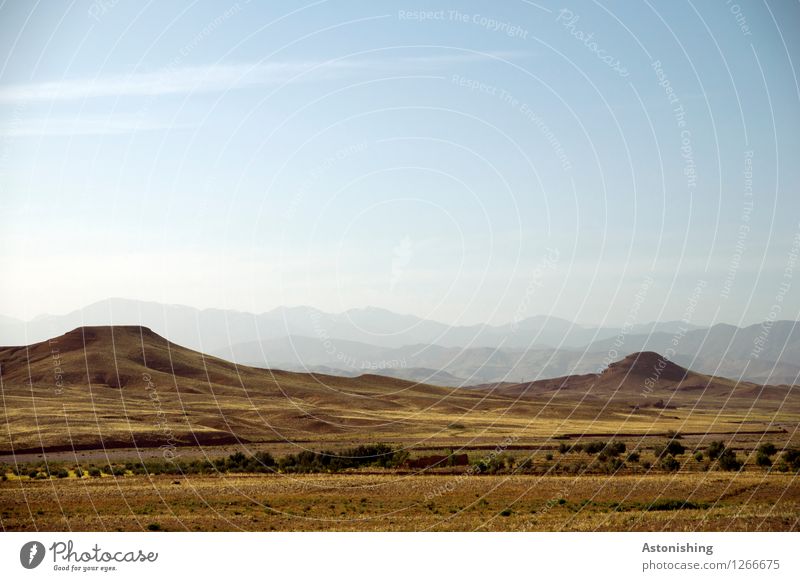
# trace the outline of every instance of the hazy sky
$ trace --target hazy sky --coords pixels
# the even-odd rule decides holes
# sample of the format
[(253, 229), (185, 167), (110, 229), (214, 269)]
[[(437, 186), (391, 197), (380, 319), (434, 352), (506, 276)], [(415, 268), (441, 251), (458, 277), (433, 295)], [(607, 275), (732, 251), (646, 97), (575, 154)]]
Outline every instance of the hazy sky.
[(261, 312), (282, 305), (308, 304), (329, 311), (372, 305), (448, 322), (504, 322), (524, 316), (549, 314), (587, 323), (688, 319), (697, 324), (799, 318), (800, 270), (800, 95), (796, 67), (800, 62), (800, 5), (796, 2), (572, 2), (557, 4), (523, 2), (151, 2), (100, 0), (93, 2), (4, 2), (0, 19), (0, 314), (23, 318), (65, 312), (111, 296)]

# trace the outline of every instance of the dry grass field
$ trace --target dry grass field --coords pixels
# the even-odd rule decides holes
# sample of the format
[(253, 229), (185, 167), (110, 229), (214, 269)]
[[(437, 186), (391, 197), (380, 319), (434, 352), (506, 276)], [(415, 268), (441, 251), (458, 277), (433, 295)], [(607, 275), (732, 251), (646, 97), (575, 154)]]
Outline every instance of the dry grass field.
[(0, 488), (2, 530), (65, 530), (270, 531), (768, 531), (799, 531), (800, 485), (796, 475), (745, 473), (679, 474), (675, 475), (550, 477), (522, 476), (315, 475), (247, 475), (170, 477), (166, 476), (4, 482)]
[[(9, 530), (797, 530), (800, 513), (797, 457), (785, 456), (800, 446), (800, 398), (795, 387), (758, 385), (699, 374), (674, 366), (651, 352), (629, 356), (600, 373), (530, 383), (493, 385), (467, 389), (446, 388), (369, 375), (347, 378), (242, 367), (180, 347), (141, 327), (85, 327), (36, 346), (0, 348), (0, 473), (0, 526)], [(403, 456), (389, 468), (371, 465), (337, 470), (276, 463), (260, 474), (232, 465), (218, 471), (215, 464), (234, 454), (271, 454), (276, 459), (310, 451), (340, 451), (383, 442)], [(468, 464), (415, 468), (407, 462), (433, 456), (467, 456)], [(732, 466), (725, 468), (706, 451), (713, 441), (725, 443)], [(586, 451), (581, 448), (592, 442), (624, 444), (624, 452)], [(148, 462), (183, 463), (170, 475), (146, 468)], [(757, 450), (767, 442), (777, 449), (764, 459)], [(681, 444), (674, 456), (661, 451), (670, 442)]]

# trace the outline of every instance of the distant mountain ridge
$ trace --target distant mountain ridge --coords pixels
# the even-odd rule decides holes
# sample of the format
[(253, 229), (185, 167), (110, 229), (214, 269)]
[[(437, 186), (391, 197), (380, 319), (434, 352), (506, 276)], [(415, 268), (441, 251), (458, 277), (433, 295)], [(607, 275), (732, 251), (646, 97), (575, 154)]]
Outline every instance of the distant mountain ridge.
[[(264, 340), (291, 335), (354, 341), (381, 347), (399, 347), (418, 344), (429, 344), (447, 347), (580, 347), (595, 341), (612, 338), (623, 331), (617, 327), (591, 327), (579, 325), (557, 317), (533, 316), (514, 323), (499, 325), (451, 325), (374, 307), (351, 309), (340, 314), (327, 313), (311, 307), (280, 307), (261, 314), (219, 309), (198, 309), (191, 307), (115, 298), (98, 302), (64, 315), (46, 315), (27, 322), (0, 316), (0, 344), (12, 345), (40, 341), (84, 325), (144, 325), (180, 344), (209, 352), (239, 343)], [(672, 332), (677, 322), (637, 324), (628, 329), (628, 333)]]
[(447, 386), (461, 386), (504, 381), (531, 381), (575, 374), (594, 373), (604, 368), (617, 355), (640, 351), (664, 352), (675, 362), (700, 372), (761, 383), (795, 384), (800, 376), (800, 328), (796, 321), (777, 321), (768, 326), (756, 325), (741, 328), (721, 323), (707, 329), (675, 322), (649, 323), (624, 328), (580, 326), (560, 318), (535, 316), (514, 324), (453, 326), (372, 307), (331, 314), (309, 307), (282, 307), (260, 314), (215, 309), (201, 310), (183, 306), (111, 298), (63, 316), (45, 316), (26, 323), (0, 316), (0, 344), (31, 344), (85, 325), (142, 325), (180, 345), (242, 364), (294, 371), (334, 373), (344, 376), (372, 373)]
[(601, 433), (607, 420), (640, 434), (660, 433), (704, 414), (717, 431), (738, 430), (755, 409), (762, 430), (774, 428), (773, 422), (797, 421), (797, 389), (785, 386), (766, 386), (699, 374), (665, 360), (660, 354), (647, 352), (628, 355), (599, 372), (524, 383), (489, 384), (466, 389), (454, 389), (371, 374), (354, 377), (299, 373), (242, 366), (177, 345), (144, 326), (84, 326), (38, 343), (0, 348), (0, 376), (3, 386), (4, 428), (0, 433), (0, 454), (128, 448), (158, 448), (178, 453), (178, 447), (262, 443), (304, 442), (313, 439), (345, 442), (426, 440), (419, 436), (472, 439), (489, 431), (498, 440), (509, 432), (552, 437), (551, 424), (543, 429), (536, 418), (559, 418), (560, 433)]

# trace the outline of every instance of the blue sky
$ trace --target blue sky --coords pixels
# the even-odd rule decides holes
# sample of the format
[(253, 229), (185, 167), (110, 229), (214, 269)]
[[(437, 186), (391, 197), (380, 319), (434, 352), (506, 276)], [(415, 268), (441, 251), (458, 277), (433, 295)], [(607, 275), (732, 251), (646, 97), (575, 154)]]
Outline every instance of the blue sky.
[(794, 276), (800, 221), (799, 177), (800, 93), (798, 82), (800, 5), (796, 3), (578, 2), (571, 3), (483, 2), (148, 3), (99, 0), (68, 3), (5, 2), (0, 10), (0, 262), (0, 313), (21, 318), (68, 311), (110, 296), (260, 312), (282, 305), (308, 304), (331, 312), (371, 305), (449, 322), (505, 322), (522, 316), (556, 315), (584, 323), (615, 324), (686, 318), (697, 324), (798, 318), (800, 291), (781, 287)]

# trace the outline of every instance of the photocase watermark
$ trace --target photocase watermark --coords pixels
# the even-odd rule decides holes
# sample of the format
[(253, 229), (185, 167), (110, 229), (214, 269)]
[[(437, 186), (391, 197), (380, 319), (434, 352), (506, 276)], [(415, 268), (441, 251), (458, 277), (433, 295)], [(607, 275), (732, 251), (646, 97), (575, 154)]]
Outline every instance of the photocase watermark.
[(393, 248), (392, 253), (391, 270), (389, 284), (390, 292), (394, 290), (396, 286), (403, 276), (412, 259), (413, 253), (413, 245), (410, 236), (404, 236), (402, 240)]
[(51, 348), (51, 355), (53, 366), (54, 383), (55, 387), (54, 391), (55, 395), (62, 395), (64, 390), (64, 379), (60, 350), (58, 346), (53, 345), (58, 342), (58, 338), (55, 339), (50, 339), (48, 342)]
[(536, 522), (535, 517), (541, 517), (545, 515), (553, 508), (561, 504), (564, 504), (569, 495), (570, 488), (563, 485), (556, 494), (548, 499), (542, 507), (533, 511), (533, 516), (524, 523), (521, 528), (522, 533), (523, 532), (536, 529)]
[(45, 548), (43, 544), (37, 541), (30, 541), (23, 545), (20, 551), (20, 564), (26, 569), (34, 569), (41, 564), (46, 554)]
[(288, 220), (292, 218), (296, 212), (299, 205), (306, 195), (310, 188), (320, 181), (324, 175), (332, 169), (336, 164), (365, 151), (369, 148), (368, 142), (360, 142), (358, 143), (350, 144), (336, 151), (332, 154), (328, 156), (318, 165), (309, 171), (291, 200), (289, 206), (285, 211), (283, 215), (284, 220)]
[(397, 16), (399, 21), (410, 21), (417, 22), (448, 21), (476, 25), (491, 32), (503, 34), (511, 38), (527, 39), (529, 34), (528, 30), (510, 22), (499, 20), (477, 13), (466, 13), (453, 9), (448, 10), (399, 10)]
[(320, 319), (320, 313), (314, 311), (310, 313), (315, 336), (321, 341), (322, 346), (326, 353), (334, 358), (341, 366), (355, 370), (372, 371), (394, 369), (403, 369), (407, 367), (406, 358), (386, 359), (382, 359), (374, 361), (360, 360), (354, 356), (343, 351), (338, 348), (334, 340), (329, 334), (327, 330), (322, 327)]
[(490, 464), (493, 460), (507, 451), (509, 447), (518, 441), (520, 436), (516, 435), (507, 437), (488, 453), (482, 457), (478, 462), (470, 464), (465, 471), (460, 473), (454, 478), (448, 478), (444, 484), (438, 486), (431, 491), (426, 492), (424, 496), (424, 502), (428, 502), (436, 498), (452, 493), (467, 480), (481, 472), (481, 466)]
[(573, 37), (579, 41), (602, 62), (621, 77), (627, 77), (631, 74), (618, 58), (610, 54), (598, 44), (593, 31), (588, 33), (576, 27), (581, 17), (570, 10), (565, 8), (559, 11), (556, 17), (556, 22), (561, 24)]
[(169, 425), (168, 420), (163, 408), (157, 388), (150, 374), (144, 373), (141, 377), (145, 383), (145, 390), (156, 412), (156, 423), (157, 429), (166, 437), (166, 442), (159, 447), (162, 452), (162, 456), (167, 462), (172, 462), (178, 457), (177, 446), (178, 441), (175, 437), (174, 433)]
[(478, 80), (455, 74), (451, 78), (451, 82), (463, 88), (496, 97), (503, 103), (518, 111), (525, 120), (535, 126), (548, 143), (558, 159), (564, 172), (572, 169), (572, 164), (559, 139), (541, 116), (531, 107), (504, 89)]
[(52, 557), (53, 571), (77, 573), (82, 572), (109, 572), (117, 570), (117, 564), (152, 563), (156, 562), (159, 556), (159, 552), (147, 551), (142, 549), (128, 550), (106, 550), (96, 543), (87, 549), (76, 549), (75, 543), (71, 540), (54, 542), (47, 550), (40, 541), (31, 541), (24, 544), (20, 550), (20, 564), (27, 569), (33, 569), (42, 564), (48, 552)]
[(684, 164), (683, 173), (686, 178), (686, 189), (691, 193), (697, 188), (697, 173), (692, 140), (692, 132), (688, 129), (686, 112), (677, 93), (674, 89), (669, 78), (665, 72), (659, 59), (650, 64), (656, 75), (658, 83), (664, 90), (669, 103), (673, 107), (672, 112), (677, 126), (680, 131), (680, 151)]
[[(163, 70), (166, 73), (171, 73), (176, 71), (187, 57), (204, 41), (228, 20), (242, 11), (243, 7), (250, 3), (250, 0), (245, 0), (241, 2), (237, 2), (223, 12), (207, 24), (186, 44), (179, 49), (178, 53), (167, 65)], [(148, 95), (148, 97), (144, 104), (137, 112), (137, 117), (140, 119), (144, 118), (157, 98), (157, 94)], [(99, 0), (99, 3), (113, 4), (102, 11), (105, 13), (116, 4), (118, 0), (111, 2), (104, 0)]]
[(697, 282), (687, 302), (687, 305), (680, 320), (682, 325), (673, 335), (670, 341), (670, 345), (665, 351), (655, 366), (652, 374), (643, 381), (642, 395), (645, 399), (654, 391), (655, 387), (661, 376), (669, 361), (673, 360), (677, 353), (677, 349), (680, 343), (688, 332), (690, 324), (699, 302), (700, 297), (703, 293), (708, 285), (707, 281), (700, 279)]
[(737, 231), (737, 238), (731, 258), (728, 264), (727, 273), (719, 296), (724, 299), (728, 299), (737, 273), (739, 269), (751, 228), (750, 226), (751, 216), (754, 207), (753, 194), (753, 181), (752, 162), (754, 154), (753, 150), (746, 150), (744, 156), (744, 168), (743, 172), (744, 182), (744, 198), (739, 227)]
[(637, 323), (638, 319), (638, 314), (645, 300), (650, 289), (654, 283), (654, 279), (648, 275), (642, 282), (637, 290), (632, 304), (627, 314), (622, 327), (615, 337), (611, 347), (610, 347), (601, 363), (598, 367), (596, 373), (600, 373), (612, 363), (616, 361), (620, 358), (620, 351), (626, 342), (626, 337)]
[(762, 329), (759, 334), (754, 340), (754, 346), (750, 354), (750, 358), (757, 359), (766, 347), (767, 342), (773, 326), (781, 312), (783, 303), (792, 286), (794, 270), (795, 270), (800, 252), (800, 230), (794, 235), (782, 275), (782, 279), (780, 283), (772, 305), (765, 320), (761, 324)]
[(532, 271), (529, 281), (526, 287), (524, 295), (515, 312), (510, 327), (512, 333), (517, 331), (520, 323), (528, 312), (530, 304), (538, 289), (543, 288), (545, 274), (549, 271), (554, 271), (560, 259), (560, 251), (556, 248), (547, 248), (545, 254), (539, 261)]
[(744, 36), (752, 36), (752, 32), (750, 29), (749, 25), (740, 5), (730, 0), (726, 0), (726, 6), (728, 6), (729, 11), (733, 16), (737, 25)]
[(89, 7), (87, 12), (88, 16), (98, 22), (100, 22), (103, 16), (114, 8), (118, 4), (120, 0), (95, 0)]

